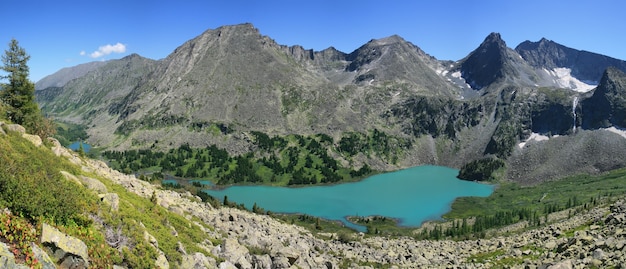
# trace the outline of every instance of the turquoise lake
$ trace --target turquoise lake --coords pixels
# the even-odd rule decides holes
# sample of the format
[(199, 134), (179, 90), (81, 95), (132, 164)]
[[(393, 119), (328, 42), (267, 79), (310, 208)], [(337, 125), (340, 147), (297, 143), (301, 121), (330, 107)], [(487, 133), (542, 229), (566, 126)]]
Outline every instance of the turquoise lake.
[(230, 202), (243, 203), (249, 210), (256, 201), (258, 206), (270, 211), (280, 213), (302, 213), (330, 220), (339, 220), (347, 226), (364, 232), (366, 228), (346, 221), (346, 216), (381, 216), (390, 217), (398, 220), (400, 226), (420, 226), (424, 221), (441, 219), (441, 216), (449, 211), (451, 203), (458, 197), (471, 196), (487, 197), (493, 192), (494, 186), (457, 179), (458, 170), (446, 167), (436, 166), (419, 166), (394, 172), (375, 175), (358, 182), (326, 186), (301, 187), (297, 188), (261, 186), (234, 186), (219, 190), (204, 190), (210, 195), (221, 200), (227, 195)]
[(90, 151), (91, 147), (90, 145), (85, 143), (79, 142), (72, 142), (74, 143), (70, 144), (68, 148), (72, 150), (77, 151), (79, 148), (81, 143), (82, 143), (84, 152), (87, 153)]

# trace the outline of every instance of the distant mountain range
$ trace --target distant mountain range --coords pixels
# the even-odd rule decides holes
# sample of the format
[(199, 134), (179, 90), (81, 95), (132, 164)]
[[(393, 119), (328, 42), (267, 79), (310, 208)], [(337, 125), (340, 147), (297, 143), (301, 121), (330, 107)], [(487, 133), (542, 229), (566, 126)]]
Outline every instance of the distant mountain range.
[[(365, 162), (378, 169), (394, 169), (423, 164), (434, 164), (460, 167), (469, 161), (495, 157), (506, 161), (508, 177), (519, 181), (532, 182), (585, 171), (594, 172), (626, 166), (626, 139), (617, 134), (625, 126), (626, 104), (626, 62), (606, 56), (570, 48), (545, 39), (536, 42), (524, 41), (514, 49), (509, 48), (498, 33), (492, 33), (468, 56), (456, 62), (438, 60), (399, 36), (371, 40), (351, 53), (344, 53), (331, 47), (322, 51), (307, 50), (299, 46), (284, 46), (261, 34), (250, 23), (209, 30), (183, 44), (163, 60), (154, 61), (134, 54), (118, 60), (86, 64), (64, 69), (37, 82), (37, 98), (43, 110), (57, 119), (87, 126), (91, 144), (112, 149), (149, 148), (165, 149), (186, 143), (200, 148), (214, 143), (234, 154), (254, 151), (246, 132), (258, 131), (273, 135), (325, 133), (338, 140), (351, 132), (367, 133), (375, 129), (411, 142), (398, 162), (392, 163), (377, 155), (347, 162)], [(547, 141), (528, 140), (538, 135), (551, 138)]]

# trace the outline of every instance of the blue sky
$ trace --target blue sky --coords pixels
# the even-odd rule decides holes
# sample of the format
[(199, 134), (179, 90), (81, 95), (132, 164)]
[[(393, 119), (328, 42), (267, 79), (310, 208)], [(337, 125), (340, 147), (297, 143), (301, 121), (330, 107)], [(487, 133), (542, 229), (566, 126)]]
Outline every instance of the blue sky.
[(36, 81), (62, 68), (87, 62), (115, 59), (134, 53), (153, 59), (163, 59), (178, 46), (208, 29), (214, 29), (220, 26), (250, 22), (264, 34), (284, 45), (301, 45), (308, 49), (321, 50), (331, 46), (348, 53), (372, 39), (397, 34), (439, 59), (446, 60), (459, 60), (476, 48), (490, 32), (499, 32), (510, 48), (525, 40), (537, 41), (543, 37), (573, 48), (595, 52), (626, 60), (626, 1), (616, 0), (572, 1), (529, 0), (495, 1), (367, 1), (249, 1), (235, 0), (223, 1), (195, 0), (161, 1), (110, 0), (104, 1), (63, 1), (3, 0), (0, 21), (0, 48), (4, 51), (12, 37), (17, 39), (30, 55), (31, 80)]

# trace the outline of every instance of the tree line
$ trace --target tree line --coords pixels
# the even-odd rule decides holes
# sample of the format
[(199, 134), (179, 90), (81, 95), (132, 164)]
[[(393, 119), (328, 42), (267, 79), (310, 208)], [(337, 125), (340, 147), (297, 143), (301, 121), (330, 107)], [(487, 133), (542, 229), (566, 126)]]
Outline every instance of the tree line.
[(326, 183), (333, 183), (365, 177), (375, 172), (366, 164), (357, 169), (344, 167), (334, 158), (329, 153), (334, 147), (332, 138), (323, 134), (309, 136), (291, 135), (283, 137), (277, 136), (271, 137), (264, 133), (254, 131), (250, 134), (259, 150), (240, 155), (231, 155), (225, 150), (213, 145), (202, 148), (192, 148), (188, 143), (165, 152), (154, 151), (150, 149), (103, 152), (103, 157), (109, 160), (112, 167), (126, 173), (140, 173), (144, 171), (155, 171), (183, 178), (205, 178), (210, 179), (220, 185), (237, 184), (249, 184), (272, 183), (290, 185), (304, 185)]

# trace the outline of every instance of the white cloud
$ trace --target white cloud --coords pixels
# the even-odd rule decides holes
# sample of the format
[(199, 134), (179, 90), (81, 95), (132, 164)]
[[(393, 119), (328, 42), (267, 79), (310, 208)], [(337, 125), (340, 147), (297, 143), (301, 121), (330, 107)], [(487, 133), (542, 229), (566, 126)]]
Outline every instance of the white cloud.
[[(108, 55), (112, 53), (124, 53), (126, 50), (126, 45), (123, 44), (118, 42), (114, 45), (106, 44), (108, 45), (100, 46), (98, 50), (93, 52), (88, 55), (92, 58), (100, 58), (100, 57)], [(84, 51), (81, 51), (81, 55), (84, 55)]]
[(79, 54), (82, 56), (86, 55), (86, 52), (83, 50), (82, 52), (81, 50)]

